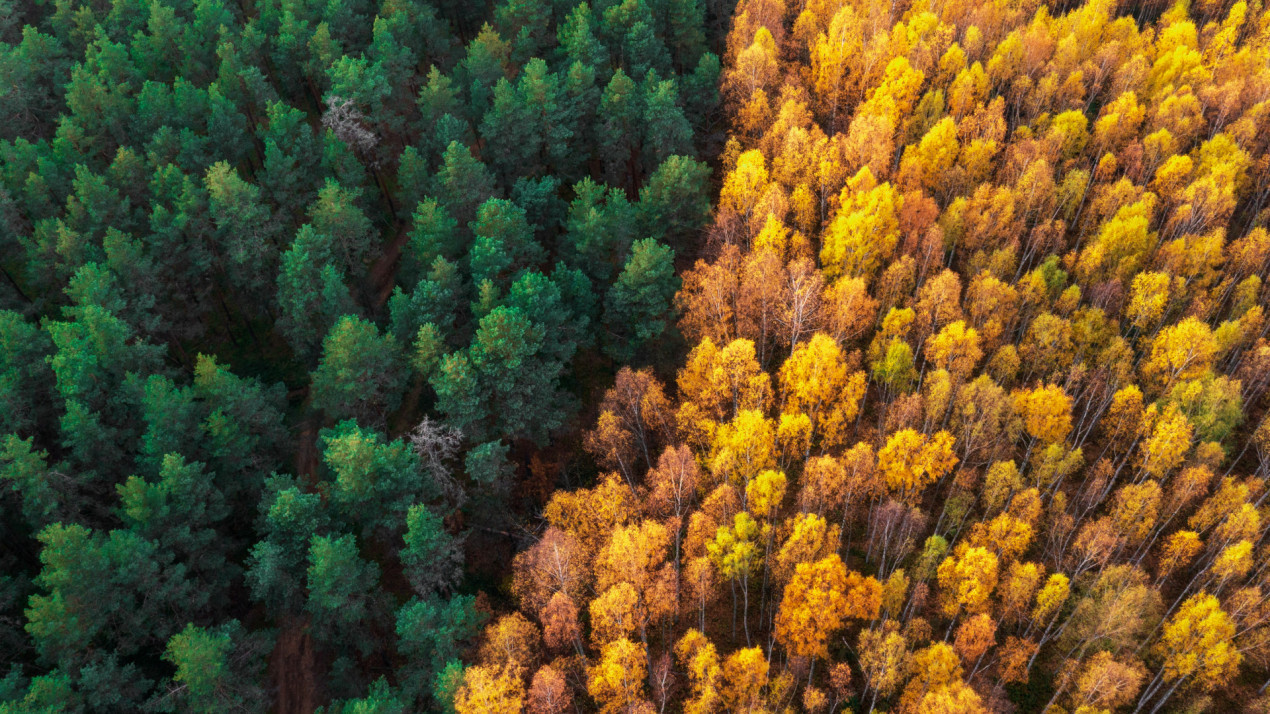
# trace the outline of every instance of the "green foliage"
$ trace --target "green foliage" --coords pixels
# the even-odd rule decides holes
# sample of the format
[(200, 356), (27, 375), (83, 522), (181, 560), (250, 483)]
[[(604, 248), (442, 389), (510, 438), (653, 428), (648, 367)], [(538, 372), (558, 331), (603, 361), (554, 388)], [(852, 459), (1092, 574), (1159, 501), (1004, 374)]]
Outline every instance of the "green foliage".
[[(0, 0), (0, 422), (0, 662), (14, 666), (0, 690), (0, 711), (257, 711), (273, 707), (261, 666), (274, 632), (309, 618), (328, 677), (332, 712), (450, 709), (464, 657), (483, 622), (470, 595), (460, 595), (467, 519), (506, 526), (525, 439), (546, 447), (612, 369), (597, 351), (644, 351), (666, 334), (669, 249), (643, 249), (645, 237), (681, 249), (708, 213), (708, 170), (686, 157), (703, 154), (692, 106), (711, 106), (718, 63), (703, 48), (721, 39), (697, 0), (584, 3), (507, 0), (485, 6), (451, 0), (264, 2), (247, 9), (226, 0), (26, 3)], [(374, 685), (381, 662), (398, 663), (385, 634), (394, 607), (410, 596), (435, 605), (438, 634), (411, 629), (423, 655)], [(440, 442), (403, 427), (443, 415)]]
[(151, 708), (161, 711), (210, 713), (228, 711), (264, 712), (261, 699), (264, 691), (254, 683), (263, 667), (265, 652), (260, 638), (244, 631), (235, 619), (211, 629), (199, 627), (191, 623), (168, 641), (162, 658), (175, 668), (169, 691), (156, 699)]
[(164, 457), (157, 481), (149, 481), (133, 475), (117, 486), (121, 519), (130, 530), (156, 543), (183, 564), (191, 577), (199, 579), (210, 593), (217, 593), (227, 586), (229, 574), (226, 570), (226, 549), (229, 544), (215, 531), (214, 525), (229, 515), (229, 509), (200, 462), (188, 463), (179, 454), (169, 454)]
[(438, 256), (432, 264), (428, 274), (419, 281), (412, 292), (408, 294), (399, 287), (395, 289), (389, 301), (389, 312), (391, 317), (392, 335), (402, 344), (410, 342), (424, 324), (431, 324), (442, 334), (453, 333), (458, 320), (458, 306), (464, 294), (458, 270), (455, 265)]
[(432, 198), (423, 198), (414, 210), (409, 246), (410, 250), (403, 255), (403, 271), (400, 277), (405, 284), (409, 285), (412, 277), (418, 276), (439, 258), (453, 263), (462, 257), (462, 246), (457, 221), (451, 218), (447, 209)]
[(169, 564), (156, 544), (129, 530), (116, 530), (104, 535), (79, 525), (52, 524), (39, 533), (41, 570), (34, 583), (43, 592), (31, 596), (27, 610), (27, 629), (42, 660), (68, 670), (77, 670), (102, 650), (128, 656), (165, 640), (178, 628), (177, 620), (187, 619), (207, 604), (210, 593), (186, 580), (183, 566)]
[(562, 121), (562, 89), (558, 76), (550, 71), (545, 61), (535, 58), (527, 63), (514, 88), (507, 79), (500, 79), (494, 89), (492, 107), (485, 115), (479, 130), (490, 149), (497, 169), (506, 183), (514, 182), (516, 175), (537, 176), (551, 165), (565, 172), (570, 171), (571, 155), (569, 143), (574, 132)]
[(400, 346), (392, 335), (381, 335), (375, 325), (357, 317), (345, 315), (338, 320), (323, 341), (323, 352), (317, 369), (312, 376), (313, 406), (324, 411), (333, 418), (355, 418), (366, 423), (383, 423), (399, 403), (406, 378), (404, 355)]
[(1198, 380), (1179, 382), (1165, 396), (1164, 403), (1175, 405), (1185, 414), (1195, 429), (1195, 438), (1199, 441), (1225, 442), (1244, 419), (1243, 401), (1239, 382), (1224, 376), (1214, 376), (1209, 374)]
[(261, 192), (258, 187), (242, 179), (227, 162), (218, 162), (208, 169), (204, 180), (208, 195), (210, 216), (217, 229), (217, 242), (221, 251), (231, 264), (226, 271), (236, 287), (260, 298), (272, 283), (278, 269), (277, 226), (270, 221), (269, 210), (261, 201)]
[(376, 236), (370, 221), (357, 204), (361, 193), (359, 189), (347, 189), (329, 178), (324, 187), (319, 191), (316, 201), (308, 210), (314, 230), (330, 237), (334, 254), (348, 275), (360, 277), (365, 270), (375, 245)]
[(489, 198), (498, 194), (493, 176), (482, 162), (476, 159), (465, 145), (453, 140), (444, 151), (441, 164), (434, 175), (435, 187), (438, 198), (460, 226), (466, 226), (475, 218), (477, 208)]
[(628, 362), (663, 340), (672, 327), (674, 315), (673, 299), (681, 282), (674, 272), (674, 251), (650, 238), (635, 242), (625, 267), (607, 296), (604, 319), (610, 338), (606, 347), (608, 354), (618, 361)]
[(608, 189), (586, 177), (573, 187), (575, 196), (570, 205), (565, 227), (564, 250), (568, 261), (582, 270), (593, 280), (603, 284), (609, 282), (618, 271), (638, 231), (637, 210), (627, 199), (625, 193), (617, 189)]
[(53, 374), (44, 358), (53, 352), (53, 344), (47, 333), (25, 320), (19, 313), (0, 310), (0, 431), (30, 434), (42, 420), (51, 416), (46, 406), (53, 386)]
[(396, 694), (382, 676), (372, 684), (366, 697), (333, 703), (328, 707), (321, 707), (316, 711), (322, 714), (405, 714), (411, 710), (405, 702)]
[(323, 338), (341, 316), (356, 313), (357, 308), (346, 284), (345, 273), (333, 263), (333, 243), (329, 236), (319, 232), (307, 223), (300, 229), (291, 247), (282, 257), (277, 296), (280, 313), (278, 326), (296, 353), (306, 359), (314, 356)]
[(400, 438), (386, 443), (380, 433), (360, 427), (349, 419), (322, 434), (323, 459), (334, 478), (329, 491), (333, 502), (350, 521), (362, 524), (366, 530), (382, 529), (395, 534), (407, 525), (407, 512), (413, 504), (432, 500), (440, 495), (437, 483), (423, 475), (417, 454)]
[(468, 225), (475, 239), (468, 253), (469, 270), (473, 282), (478, 285), (487, 280), (497, 285), (507, 285), (515, 273), (542, 260), (542, 249), (533, 238), (533, 232), (523, 208), (507, 200), (499, 199), (490, 199), (481, 204), (476, 214), (476, 219)]
[(70, 489), (71, 483), (59, 474), (50, 471), (47, 464), (48, 452), (33, 450), (33, 436), (22, 440), (17, 434), (8, 434), (0, 445), (0, 479), (7, 483), (7, 488), (17, 493), (21, 500), (23, 515), (31, 525), (41, 527), (56, 520), (59, 511), (77, 508), (79, 499)]
[(267, 480), (260, 506), (260, 532), (262, 539), (253, 546), (248, 557), (245, 578), (254, 599), (276, 615), (298, 613), (303, 604), (305, 581), (304, 572), (311, 535), (325, 531), (331, 520), (319, 494), (303, 492), (292, 477), (274, 475)]
[(351, 534), (338, 537), (330, 536), (314, 536), (311, 540), (308, 557), (307, 583), (308, 595), (305, 609), (312, 616), (315, 635), (330, 644), (367, 653), (373, 645), (367, 629), (376, 613), (377, 604), (374, 598), (374, 591), (378, 583), (379, 569), (375, 563), (364, 560), (359, 553), (355, 537)]
[(448, 714), (454, 714), (454, 704), (455, 696), (462, 683), (464, 670), (462, 662), (456, 659), (446, 663), (445, 667), (438, 672), (432, 684), (432, 698), (439, 710)]
[(654, 172), (640, 193), (639, 209), (644, 235), (668, 242), (672, 247), (685, 246), (708, 219), (710, 210), (709, 184), (710, 170), (705, 164), (683, 156), (669, 156)]
[(511, 490), (514, 467), (507, 458), (508, 446), (500, 441), (491, 441), (475, 446), (465, 456), (464, 465), (468, 476), (476, 483), (475, 496), (477, 515), (487, 520), (497, 522), (505, 519), (501, 517), (505, 507), (505, 500)]
[(486, 617), (476, 609), (474, 597), (459, 595), (447, 600), (413, 598), (397, 612), (396, 628), (398, 651), (412, 663), (404, 674), (403, 689), (421, 700), (438, 680), (443, 678), (468, 645), (480, 632)]
[(416, 504), (409, 509), (406, 516), (406, 530), (403, 547), (400, 556), (405, 576), (418, 596), (426, 598), (434, 594), (446, 595), (461, 580), (463, 567), (462, 538), (450, 535), (440, 517), (428, 505)]

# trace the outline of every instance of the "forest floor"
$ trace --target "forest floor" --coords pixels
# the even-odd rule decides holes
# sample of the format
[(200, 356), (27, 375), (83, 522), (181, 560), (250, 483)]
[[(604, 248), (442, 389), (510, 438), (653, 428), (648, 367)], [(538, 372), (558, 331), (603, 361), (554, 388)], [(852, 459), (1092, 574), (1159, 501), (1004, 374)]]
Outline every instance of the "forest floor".
[(287, 624), (279, 633), (269, 664), (269, 675), (274, 688), (274, 711), (278, 714), (311, 714), (319, 706), (318, 693), (322, 690), (317, 681), (317, 664), (313, 641), (302, 621)]

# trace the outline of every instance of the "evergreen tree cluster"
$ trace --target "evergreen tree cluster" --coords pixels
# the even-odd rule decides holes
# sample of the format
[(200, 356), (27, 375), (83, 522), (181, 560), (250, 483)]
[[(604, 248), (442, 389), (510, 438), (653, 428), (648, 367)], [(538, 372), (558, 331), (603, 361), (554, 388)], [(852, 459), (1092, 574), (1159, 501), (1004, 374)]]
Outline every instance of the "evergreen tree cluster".
[[(0, 694), (0, 712), (254, 711), (325, 704), (329, 711), (414, 711), (448, 707), (462, 658), (486, 618), (464, 573), (464, 548), (472, 528), (505, 529), (515, 471), (530, 452), (573, 430), (591, 382), (613, 372), (616, 361), (665, 359), (676, 346), (675, 255), (686, 256), (710, 213), (710, 155), (717, 140), (720, 31), (727, 4), (697, 0), (505, 0), (495, 3), (411, 0), (2, 0), (0, 4)], [(298, 704), (279, 681), (298, 671), (314, 682)]]

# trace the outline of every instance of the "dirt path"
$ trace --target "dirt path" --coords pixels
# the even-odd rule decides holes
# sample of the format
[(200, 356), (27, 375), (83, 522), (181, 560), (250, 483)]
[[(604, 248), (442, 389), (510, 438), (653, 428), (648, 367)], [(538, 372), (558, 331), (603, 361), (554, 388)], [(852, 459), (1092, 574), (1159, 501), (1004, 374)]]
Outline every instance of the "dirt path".
[(317, 679), (317, 664), (313, 643), (304, 622), (300, 621), (286, 625), (280, 632), (269, 662), (269, 674), (275, 689), (274, 710), (278, 714), (312, 714), (319, 704), (319, 687)]
[(373, 298), (375, 310), (380, 310), (386, 303), (390, 297), (395, 284), (395, 279), (400, 257), (409, 239), (409, 223), (401, 223), (394, 237), (371, 267), (368, 273), (366, 283), (368, 294)]

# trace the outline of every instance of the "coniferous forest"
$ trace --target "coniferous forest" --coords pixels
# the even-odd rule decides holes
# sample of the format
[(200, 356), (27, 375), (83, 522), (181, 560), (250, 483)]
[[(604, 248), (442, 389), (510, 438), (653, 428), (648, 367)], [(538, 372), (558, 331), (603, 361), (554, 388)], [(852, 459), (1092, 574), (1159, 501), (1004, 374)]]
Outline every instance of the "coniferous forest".
[(667, 714), (892, 712), (896, 714), (1158, 714), (1270, 710), (1270, 7), (1247, 0), (0, 0), (0, 714), (279, 712), (283, 714)]

